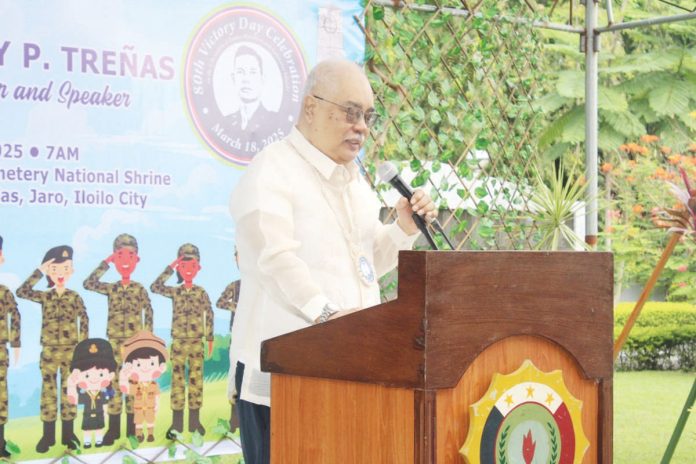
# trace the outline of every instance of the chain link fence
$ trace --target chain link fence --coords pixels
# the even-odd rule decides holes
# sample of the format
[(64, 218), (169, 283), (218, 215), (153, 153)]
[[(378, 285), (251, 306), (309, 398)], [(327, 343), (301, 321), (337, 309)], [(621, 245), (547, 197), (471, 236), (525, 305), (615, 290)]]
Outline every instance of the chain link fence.
[[(439, 219), (455, 250), (532, 249), (544, 241), (544, 211), (539, 210), (534, 192), (542, 185), (543, 157), (537, 147), (539, 134), (546, 125), (545, 115), (536, 103), (546, 90), (547, 80), (542, 67), (544, 41), (535, 25), (543, 11), (537, 11), (524, 1), (451, 2), (435, 1), (428, 4), (371, 0), (366, 3), (362, 16), (354, 19), (363, 26), (366, 44), (366, 69), (374, 91), (381, 124), (372, 130), (362, 162), (368, 177), (383, 198), (383, 220), (392, 220), (396, 212), (392, 207), (399, 197), (388, 185), (378, 183), (376, 166), (387, 160), (397, 165), (404, 180), (430, 194), (439, 208)], [(388, 300), (395, 296), (396, 278), (393, 272), (382, 279), (383, 299)], [(434, 233), (439, 249), (450, 249), (442, 237)], [(416, 248), (428, 249), (427, 241), (420, 238)]]
[[(372, 133), (363, 161), (365, 170), (374, 182), (375, 166), (388, 159), (400, 167), (404, 178), (414, 187), (427, 190), (440, 208), (440, 220), (456, 249), (530, 249), (540, 240), (538, 226), (530, 219), (531, 197), (540, 159), (536, 139), (545, 121), (535, 102), (543, 91), (545, 82), (540, 66), (543, 43), (533, 23), (538, 13), (523, 2), (433, 2), (431, 7), (401, 2), (397, 6), (369, 0), (358, 23), (365, 24), (367, 69), (383, 122)], [(382, 192), (386, 206), (392, 206), (394, 198), (384, 185), (376, 187)]]

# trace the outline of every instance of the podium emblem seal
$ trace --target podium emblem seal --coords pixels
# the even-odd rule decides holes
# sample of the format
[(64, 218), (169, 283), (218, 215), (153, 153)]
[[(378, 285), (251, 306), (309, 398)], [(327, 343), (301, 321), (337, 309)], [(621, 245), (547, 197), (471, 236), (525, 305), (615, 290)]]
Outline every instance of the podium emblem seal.
[(460, 451), (469, 464), (530, 464), (534, 463), (569, 464), (581, 462), (589, 444), (582, 428), (581, 401), (571, 395), (565, 384), (560, 370), (546, 373), (541, 371), (529, 360), (525, 360), (517, 370), (509, 375), (495, 374), (486, 394), (476, 403), (470, 406), (471, 418), (467, 439)]

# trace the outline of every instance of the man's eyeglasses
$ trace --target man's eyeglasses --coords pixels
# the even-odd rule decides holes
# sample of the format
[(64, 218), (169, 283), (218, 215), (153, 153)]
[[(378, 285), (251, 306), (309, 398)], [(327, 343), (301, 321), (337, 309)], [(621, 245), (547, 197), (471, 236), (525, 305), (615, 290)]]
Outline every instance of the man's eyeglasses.
[(359, 120), (364, 118), (365, 123), (368, 128), (374, 126), (377, 122), (380, 116), (373, 110), (369, 110), (366, 112), (358, 108), (339, 104), (315, 95), (311, 95), (317, 99), (338, 106), (346, 113), (346, 122), (350, 124), (356, 124)]

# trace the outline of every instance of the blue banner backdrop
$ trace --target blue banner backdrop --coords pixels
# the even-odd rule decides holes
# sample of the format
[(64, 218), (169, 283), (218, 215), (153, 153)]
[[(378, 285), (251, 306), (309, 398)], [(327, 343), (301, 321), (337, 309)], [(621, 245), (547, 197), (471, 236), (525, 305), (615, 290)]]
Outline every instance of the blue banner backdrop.
[[(260, 1), (253, 3), (175, 0), (164, 2), (86, 0), (21, 2), (0, 0), (0, 235), (3, 239), (0, 282), (13, 292), (40, 266), (48, 249), (61, 245), (72, 246), (74, 272), (65, 285), (83, 298), (89, 318), (89, 337), (107, 338), (107, 297), (83, 287), (83, 282), (113, 251), (114, 238), (125, 232), (137, 238), (139, 261), (131, 278), (147, 288), (154, 312), (154, 334), (171, 343), (172, 300), (149, 291), (150, 285), (175, 258), (180, 245), (190, 242), (199, 248), (201, 268), (194, 283), (205, 289), (214, 307), (215, 352), (206, 362), (204, 397), (201, 413), (202, 423), (210, 432), (219, 418), (227, 418), (226, 373), (229, 312), (215, 308), (215, 302), (228, 284), (239, 277), (233, 258), (234, 226), (228, 214), (228, 196), (248, 162), (266, 145), (286, 135), (296, 119), (308, 68), (325, 57), (342, 56), (360, 62), (364, 54), (363, 37), (353, 18), (362, 11), (358, 0)], [(21, 453), (12, 459), (44, 459), (62, 454), (59, 412), (56, 445), (44, 454), (34, 450), (42, 431), (39, 413), (42, 304), (15, 296), (21, 316), (21, 347), (17, 364), (11, 356), (8, 370), (9, 419), (5, 425), (5, 438), (20, 446)], [(171, 422), (167, 371), (160, 379), (163, 401), (157, 415), (156, 441), (148, 446), (165, 444), (163, 433)], [(112, 264), (101, 280), (116, 283), (121, 277)], [(81, 411), (75, 420), (75, 432), (82, 441)], [(103, 451), (95, 448), (83, 451), (83, 459)], [(33, 289), (48, 291), (44, 278)], [(175, 276), (166, 284), (176, 286)]]

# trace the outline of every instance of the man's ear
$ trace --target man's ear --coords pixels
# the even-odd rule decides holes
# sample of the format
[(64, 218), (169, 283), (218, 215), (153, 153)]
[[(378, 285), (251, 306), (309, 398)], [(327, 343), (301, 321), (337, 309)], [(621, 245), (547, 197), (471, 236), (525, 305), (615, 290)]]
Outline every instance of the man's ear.
[(314, 117), (317, 106), (316, 99), (311, 96), (312, 95), (308, 95), (304, 97), (302, 110), (306, 119), (311, 122)]

